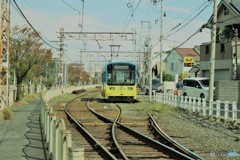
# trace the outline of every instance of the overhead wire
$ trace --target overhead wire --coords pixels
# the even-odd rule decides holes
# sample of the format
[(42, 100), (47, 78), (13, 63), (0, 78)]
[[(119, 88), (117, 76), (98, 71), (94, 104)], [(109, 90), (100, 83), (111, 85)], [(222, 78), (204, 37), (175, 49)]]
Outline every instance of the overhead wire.
[[(208, 3), (208, 0), (206, 1), (198, 7), (196, 7), (198, 8), (193, 10), (195, 11), (191, 12), (191, 14), (184, 19), (183, 18), (182, 22), (178, 23), (176, 26), (169, 30), (171, 31), (168, 31), (168, 33), (172, 31), (179, 27), (181, 25), (186, 21), (199, 10), (206, 4), (207, 1)], [(180, 17), (177, 17), (178, 20), (181, 16), (178, 16)]]
[[(183, 26), (172, 33), (169, 34), (163, 37), (168, 37), (176, 33), (184, 28), (198, 16), (208, 7), (209, 7), (209, 4), (207, 4), (204, 8), (199, 11), (201, 12), (199, 12), (185, 24)], [(176, 28), (175, 27), (175, 29), (176, 29)]]
[(64, 0), (62, 0), (62, 2), (72, 9), (80, 13), (81, 13), (80, 10), (77, 9)]
[(54, 49), (60, 49), (58, 48), (53, 46), (46, 41), (40, 34), (40, 33), (37, 32), (37, 31), (30, 22), (27, 18), (23, 12), (20, 8), (15, 0), (12, 0), (17, 8), (13, 7), (19, 11), (18, 13), (20, 13), (20, 14), (25, 20), (28, 24), (33, 30), (42, 41), (50, 47)]
[[(204, 5), (206, 6), (202, 9), (192, 18), (185, 24), (183, 25), (185, 26), (183, 26), (175, 31), (175, 32), (169, 34), (163, 37), (165, 38), (170, 36), (176, 33), (184, 28), (198, 16), (210, 5), (210, 3), (206, 5)], [(195, 12), (194, 10), (194, 13), (198, 10), (203, 6), (205, 6), (203, 5), (207, 2), (205, 2), (201, 5), (200, 6)], [(170, 32), (174, 30), (180, 26), (178, 23), (178, 26), (173, 28), (172, 28)], [(154, 47), (160, 43), (160, 39), (156, 44), (153, 45), (153, 47)], [(186, 19), (183, 21), (184, 22)]]
[[(27, 0), (24, 0), (25, 3), (32, 11), (33, 12), (42, 19), (45, 23), (46, 24), (50, 27), (48, 28), (51, 28), (55, 33), (56, 31), (52, 25), (46, 20), (40, 15), (42, 14), (40, 14), (33, 9), (28, 3)], [(19, 11), (19, 13), (20, 13), (20, 12)]]
[[(82, 12), (78, 9), (74, 7), (64, 0), (62, 0), (63, 3), (73, 10), (77, 12), (78, 12), (79, 18), (79, 20), (78, 27), (82, 28), (81, 29), (81, 33), (83, 29), (83, 24), (84, 10), (84, 0), (80, 0), (83, 2), (82, 7)], [(80, 22), (81, 21), (83, 22)]]
[(132, 13), (130, 18), (127, 23), (124, 29), (123, 28), (123, 32), (125, 32), (132, 19), (135, 14), (135, 13), (137, 10), (142, 0), (139, 0), (137, 5), (136, 5), (135, 9), (132, 9)]

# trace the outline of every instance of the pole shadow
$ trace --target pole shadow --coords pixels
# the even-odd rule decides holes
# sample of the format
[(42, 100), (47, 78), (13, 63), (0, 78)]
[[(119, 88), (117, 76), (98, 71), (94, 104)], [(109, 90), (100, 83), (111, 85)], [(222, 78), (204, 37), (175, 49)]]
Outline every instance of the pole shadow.
[(45, 146), (44, 148), (44, 143), (43, 134), (41, 128), (40, 116), (40, 112), (41, 102), (40, 103), (39, 102), (31, 113), (29, 117), (27, 118), (29, 122), (25, 125), (27, 126), (29, 130), (24, 134), (25, 138), (28, 140), (28, 144), (26, 144), (22, 151), (24, 154), (23, 158), (24, 156), (26, 159), (37, 160), (47, 160), (47, 154)]

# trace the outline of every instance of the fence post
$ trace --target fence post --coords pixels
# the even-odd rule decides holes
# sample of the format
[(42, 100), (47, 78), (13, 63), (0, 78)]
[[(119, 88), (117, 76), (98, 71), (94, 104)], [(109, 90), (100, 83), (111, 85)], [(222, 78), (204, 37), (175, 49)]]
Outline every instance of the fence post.
[(53, 157), (50, 159), (53, 159), (54, 155), (54, 133), (55, 135), (54, 129), (55, 131), (56, 116), (52, 113), (50, 116), (50, 126), (49, 130), (50, 128), (49, 139), (49, 149), (50, 157)]
[(70, 139), (68, 137), (70, 136), (71, 138), (71, 131), (67, 130), (62, 130), (61, 133), (62, 141), (60, 145), (62, 145), (63, 146), (62, 151), (62, 156), (61, 154), (62, 160), (67, 160), (68, 158), (68, 147), (67, 149), (68, 145), (68, 144), (67, 140)]
[(178, 107), (178, 96), (175, 95), (174, 98), (174, 107)]
[(209, 100), (209, 108), (208, 106), (209, 114), (209, 119), (211, 119), (213, 114), (213, 101), (211, 100)]
[(69, 149), (69, 160), (84, 160), (84, 148), (79, 148), (73, 147)]
[(180, 103), (180, 108), (183, 108), (184, 104), (184, 96), (181, 96)]
[(164, 93), (158, 93), (158, 102), (161, 102), (162, 104), (162, 94)]
[(163, 102), (162, 97), (163, 99), (163, 93), (158, 93), (158, 98), (160, 103), (161, 102), (162, 103)]
[(47, 115), (47, 129), (46, 127), (47, 131), (46, 134), (47, 132), (47, 142), (48, 150), (50, 146), (49, 147), (50, 143), (49, 145), (50, 139), (50, 135), (51, 131), (50, 133), (51, 128), (50, 130), (51, 126), (50, 124), (51, 120), (52, 109), (53, 108), (49, 107), (49, 111)]
[(174, 99), (175, 101), (174, 95), (170, 95), (171, 98), (170, 101), (171, 106), (174, 106), (175, 102)]
[(202, 99), (202, 108), (203, 110), (202, 109), (203, 115), (204, 116), (206, 116), (206, 99), (204, 99), (206, 98)]
[(187, 110), (191, 110), (192, 102), (192, 97), (189, 97), (188, 101)]
[(48, 121), (48, 115), (49, 107), (45, 107), (44, 110), (45, 110), (44, 114), (45, 112), (44, 119), (45, 119), (44, 122), (44, 137), (47, 143), (47, 133), (48, 129), (47, 131), (48, 123), (47, 125)]
[(228, 120), (228, 116), (229, 106), (229, 102), (227, 101), (225, 101), (224, 106), (224, 121), (227, 122)]
[(169, 104), (169, 94), (167, 94), (166, 99), (166, 104)]
[(216, 109), (216, 114), (217, 120), (219, 123), (220, 119), (220, 109), (221, 101), (219, 100), (217, 100)]
[(182, 108), (186, 109), (187, 107), (187, 101), (188, 97), (186, 95), (184, 98), (184, 107)]
[(200, 112), (201, 102), (201, 98), (196, 99), (198, 100), (197, 103), (197, 112), (199, 113)]
[(166, 94), (163, 94), (163, 98), (162, 96), (163, 100), (163, 104), (165, 104), (166, 99), (165, 101)]
[(157, 101), (156, 100), (156, 93), (157, 92), (153, 91), (153, 100)]
[(237, 104), (238, 103), (234, 102), (232, 104), (232, 120), (234, 123), (235, 125), (237, 122)]
[(196, 109), (196, 97), (193, 97), (192, 101), (193, 99), (192, 108), (192, 112), (194, 113)]

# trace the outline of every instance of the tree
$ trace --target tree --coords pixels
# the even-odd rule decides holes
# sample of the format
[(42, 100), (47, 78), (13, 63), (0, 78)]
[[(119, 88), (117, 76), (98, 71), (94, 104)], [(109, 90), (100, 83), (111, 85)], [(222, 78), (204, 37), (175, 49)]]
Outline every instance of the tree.
[(174, 81), (174, 77), (172, 75), (168, 74), (167, 75), (164, 71), (163, 73), (163, 81)]
[(16, 26), (15, 25), (12, 32), (15, 33), (11, 38), (10, 60), (11, 68), (15, 70), (16, 75), (17, 89), (17, 100), (21, 100), (21, 84), (23, 83), (27, 83), (25, 84), (31, 83), (34, 78), (39, 78), (44, 72), (46, 68), (46, 63), (50, 61), (52, 57), (52, 51), (49, 49), (43, 48), (43, 43), (40, 42), (40, 38), (37, 33), (26, 27), (22, 29), (19, 29), (22, 27)]
[(82, 84), (91, 82), (90, 81), (90, 77), (88, 73), (84, 70), (83, 69), (82, 67), (78, 66), (69, 65), (68, 70), (68, 77), (69, 77), (68, 79), (69, 83), (73, 85), (74, 84), (76, 84), (80, 82)]

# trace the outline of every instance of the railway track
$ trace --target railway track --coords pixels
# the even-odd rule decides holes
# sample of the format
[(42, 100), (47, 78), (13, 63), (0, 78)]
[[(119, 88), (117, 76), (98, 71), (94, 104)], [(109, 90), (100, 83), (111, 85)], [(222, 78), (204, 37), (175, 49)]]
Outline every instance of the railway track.
[[(204, 159), (187, 148), (183, 146), (169, 136), (160, 128), (150, 112), (145, 116), (141, 116), (133, 115), (142, 111), (139, 111), (137, 105), (135, 110), (133, 106), (132, 108), (134, 109), (130, 110), (128, 109), (124, 111), (126, 113), (123, 115), (132, 115), (130, 116), (125, 116), (125, 117), (121, 119), (121, 123), (128, 126), (133, 129), (147, 136), (172, 148), (194, 159)], [(191, 149), (192, 149), (194, 145), (192, 143)], [(134, 104), (130, 104), (133, 105), (134, 107)], [(184, 144), (184, 141), (180, 141), (183, 142)]]
[[(89, 96), (89, 94), (85, 94), (84, 96), (75, 98), (67, 103), (64, 108), (66, 114), (68, 118), (68, 119), (80, 134), (76, 135), (74, 138), (74, 142), (84, 148), (84, 155), (86, 159), (106, 159), (113, 160), (117, 159), (111, 152), (111, 141), (107, 139), (109, 139), (109, 131), (111, 127), (111, 123), (109, 123), (98, 118), (91, 112), (90, 112), (88, 107), (86, 104), (88, 100), (88, 98), (84, 98)], [(115, 111), (111, 111), (113, 116)]]
[[(167, 152), (164, 150), (162, 155), (158, 157), (150, 150), (159, 149), (162, 147), (153, 147), (149, 149), (143, 150), (137, 147), (138, 144), (133, 143), (141, 143), (143, 149), (146, 145), (154, 146), (146, 141), (139, 141), (139, 137), (131, 133), (124, 133), (126, 132), (121, 125), (123, 125), (153, 140), (161, 143), (170, 148), (182, 153), (191, 159), (204, 159), (197, 155), (198, 154), (207, 159), (213, 158), (209, 154), (214, 147), (210, 147), (206, 146), (204, 141), (200, 142), (187, 133), (196, 133), (190, 129), (182, 128), (186, 133), (170, 128), (179, 118), (177, 113), (177, 118), (167, 115), (173, 111), (163, 106), (155, 107), (155, 103), (147, 103), (143, 102), (135, 103), (117, 103), (121, 109), (121, 113), (119, 113), (119, 109), (116, 104), (103, 101), (103, 100), (99, 92), (92, 94), (88, 93), (78, 98), (74, 103), (68, 103), (67, 107), (72, 113), (74, 118), (78, 119), (78, 123), (94, 138), (98, 140), (98, 142), (93, 142), (87, 138), (81, 131), (80, 133), (76, 124), (73, 124), (73, 121), (68, 121), (67, 117), (63, 111), (63, 109), (59, 109), (59, 111), (63, 112), (66, 118), (64, 118), (68, 130), (72, 130), (72, 135), (73, 147), (81, 147), (85, 148), (85, 159), (159, 159), (185, 159), (183, 158), (176, 158), (170, 154), (163, 155)], [(160, 135), (153, 124), (155, 120), (150, 120), (150, 116), (156, 118), (156, 123), (161, 126), (161, 129), (174, 139), (166, 140), (163, 138), (168, 136), (166, 134)], [(112, 156), (112, 158), (105, 158), (99, 146), (102, 145)], [(180, 149), (172, 144), (172, 142), (178, 142), (184, 146)], [(95, 111), (96, 115), (88, 116), (89, 109)], [(63, 98), (60, 103), (63, 107), (67, 102)], [(87, 108), (86, 104), (90, 97), (95, 97), (90, 100)], [(83, 115), (81, 115), (81, 109), (83, 105), (86, 109), (82, 111)], [(184, 126), (177, 127), (183, 123), (180, 122), (176, 128), (180, 129)], [(106, 121), (101, 118), (101, 116), (105, 117)], [(164, 119), (164, 118), (169, 116), (170, 118)], [(121, 141), (121, 133), (123, 137)], [(187, 148), (185, 152), (183, 148)], [(210, 146), (213, 143), (209, 142)], [(183, 124), (187, 126), (190, 124)], [(136, 152), (143, 153), (141, 154), (136, 153)], [(169, 120), (171, 124), (169, 126)], [(150, 153), (145, 155), (144, 153)], [(68, 106), (70, 104), (71, 107)], [(148, 111), (150, 111), (148, 115)], [(190, 151), (190, 153), (186, 152)]]
[[(141, 133), (137, 132), (126, 126), (117, 121), (120, 121), (121, 109), (109, 105), (98, 105), (100, 104), (93, 99), (87, 101), (87, 98), (75, 98), (75, 99), (67, 103), (65, 107), (65, 111), (71, 123), (72, 121), (80, 133), (76, 138), (74, 135), (74, 141), (79, 139), (81, 143), (84, 142), (84, 138), (86, 139), (84, 144), (81, 144), (85, 149), (85, 158), (88, 159), (141, 159), (192, 159), (192, 158), (158, 141), (152, 139), (152, 137), (148, 137)], [(96, 156), (86, 157), (89, 155), (94, 155)], [(83, 106), (84, 101), (87, 105)], [(81, 134), (81, 138), (77, 138)], [(91, 107), (89, 106), (91, 102)], [(147, 126), (145, 124), (144, 128)]]

